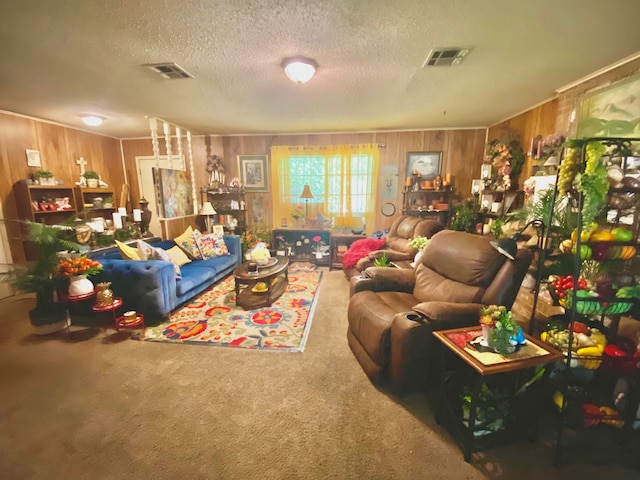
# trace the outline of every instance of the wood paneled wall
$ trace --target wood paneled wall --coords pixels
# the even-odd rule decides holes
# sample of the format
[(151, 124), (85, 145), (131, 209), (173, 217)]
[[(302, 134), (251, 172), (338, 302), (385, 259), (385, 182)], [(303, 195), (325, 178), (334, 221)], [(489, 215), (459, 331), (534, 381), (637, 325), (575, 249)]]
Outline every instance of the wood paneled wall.
[[(470, 129), (468, 130), (455, 130), (337, 134), (277, 135), (235, 136), (195, 136), (192, 141), (194, 161), (195, 183), (198, 188), (207, 184), (206, 161), (207, 155), (214, 154), (223, 156), (227, 180), (238, 175), (237, 155), (269, 155), (271, 145), (316, 145), (378, 143), (385, 146), (381, 150), (381, 165), (397, 165), (399, 177), (398, 194), (395, 201), (397, 212), (394, 217), (384, 217), (380, 212), (382, 201), (378, 200), (375, 207), (376, 215), (375, 230), (389, 227), (402, 210), (402, 192), (406, 170), (406, 152), (425, 151), (443, 151), (441, 170), (443, 174), (448, 172), (452, 175), (455, 188), (461, 198), (470, 196), (471, 180), (478, 177), (484, 149), (486, 129)], [(135, 157), (153, 155), (150, 138), (149, 139), (123, 140), (126, 173), (130, 179), (137, 178)], [(264, 214), (263, 221), (278, 228), (280, 219), (272, 219), (271, 191), (264, 193), (249, 193), (246, 198), (249, 224), (254, 218), (253, 204), (261, 201)], [(130, 181), (132, 203), (138, 203), (140, 196), (138, 182)], [(187, 152), (186, 141), (183, 145), (183, 152)], [(166, 153), (161, 145), (161, 154)], [(178, 148), (173, 147), (174, 154)]]
[[(488, 140), (499, 139), (505, 137), (510, 131), (519, 138), (523, 149), (526, 153), (530, 147), (531, 139), (541, 134), (543, 138), (551, 134), (556, 133), (556, 121), (558, 109), (558, 99), (555, 98), (521, 114), (495, 125), (491, 126), (488, 131)], [(532, 158), (527, 155), (520, 179), (520, 185), (526, 179), (531, 176), (532, 168)]]
[[(43, 169), (51, 171), (57, 179), (63, 180), (65, 185), (73, 185), (80, 177), (80, 167), (74, 162), (82, 156), (88, 163), (87, 168), (97, 171), (105, 182), (119, 192), (124, 180), (120, 149), (120, 140), (69, 128), (30, 118), (4, 113), (0, 113), (0, 182), (0, 195), (5, 219), (17, 219), (17, 211), (13, 191), (13, 185), (20, 180), (29, 178), (37, 168), (27, 166), (26, 149), (39, 150)], [(25, 259), (23, 247), (19, 240), (20, 232), (16, 222), (7, 221), (7, 227), (12, 256), (14, 263), (23, 263)]]

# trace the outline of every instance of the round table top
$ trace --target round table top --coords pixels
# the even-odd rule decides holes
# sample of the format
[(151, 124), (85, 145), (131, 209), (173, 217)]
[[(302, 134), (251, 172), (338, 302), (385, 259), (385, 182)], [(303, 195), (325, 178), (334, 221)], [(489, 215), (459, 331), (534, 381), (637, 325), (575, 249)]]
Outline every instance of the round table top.
[(281, 256), (277, 256), (275, 257), (271, 257), (277, 260), (274, 265), (263, 267), (258, 266), (258, 271), (255, 273), (248, 272), (248, 266), (250, 262), (245, 262), (236, 268), (233, 273), (234, 277), (237, 278), (247, 280), (255, 280), (267, 278), (275, 274), (277, 274), (285, 270), (289, 264), (289, 257)]
[(123, 302), (122, 298), (120, 297), (114, 297), (112, 303), (106, 305), (102, 305), (94, 304), (92, 307), (92, 311), (97, 312), (105, 312), (114, 310), (122, 306)]

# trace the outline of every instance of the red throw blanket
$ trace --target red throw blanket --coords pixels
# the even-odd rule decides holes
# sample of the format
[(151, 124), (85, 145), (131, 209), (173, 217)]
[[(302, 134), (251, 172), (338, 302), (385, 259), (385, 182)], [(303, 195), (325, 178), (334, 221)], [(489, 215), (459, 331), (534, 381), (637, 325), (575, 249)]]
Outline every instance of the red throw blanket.
[(369, 253), (383, 248), (386, 242), (385, 238), (380, 239), (370, 238), (363, 238), (355, 241), (348, 249), (343, 258), (343, 269), (348, 270), (354, 267), (360, 259), (368, 255)]

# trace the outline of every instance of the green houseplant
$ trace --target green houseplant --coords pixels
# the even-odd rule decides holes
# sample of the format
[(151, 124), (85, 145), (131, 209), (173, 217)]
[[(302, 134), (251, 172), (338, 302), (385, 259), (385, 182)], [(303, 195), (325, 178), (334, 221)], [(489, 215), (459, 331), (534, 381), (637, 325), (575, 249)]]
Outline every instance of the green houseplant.
[(29, 312), (30, 320), (37, 334), (46, 334), (55, 332), (66, 327), (67, 323), (67, 310), (65, 305), (54, 301), (54, 292), (62, 279), (54, 275), (59, 260), (56, 253), (63, 250), (72, 251), (79, 251), (81, 245), (64, 237), (66, 233), (73, 235), (75, 229), (69, 225), (47, 225), (36, 222), (25, 221), (27, 238), (34, 246), (37, 253), (36, 260), (23, 269), (17, 271), (12, 283), (18, 290), (36, 294), (36, 307)]
[(34, 180), (38, 182), (40, 184), (45, 185), (52, 184), (54, 176), (53, 173), (47, 170), (38, 170), (34, 171), (33, 176)]
[(98, 187), (99, 180), (99, 176), (98, 173), (92, 170), (87, 170), (83, 175), (87, 182), (87, 186), (91, 188), (95, 188)]

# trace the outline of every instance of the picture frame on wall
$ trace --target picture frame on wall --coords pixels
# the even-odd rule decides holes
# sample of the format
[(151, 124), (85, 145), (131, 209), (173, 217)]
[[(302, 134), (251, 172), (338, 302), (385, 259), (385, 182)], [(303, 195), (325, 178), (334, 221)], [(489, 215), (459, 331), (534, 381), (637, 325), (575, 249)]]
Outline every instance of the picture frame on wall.
[(32, 167), (42, 167), (40, 153), (38, 150), (33, 150), (27, 149), (26, 152), (27, 162), (27, 166)]
[(267, 161), (268, 155), (238, 155), (238, 170), (241, 182), (246, 192), (269, 192)]
[(433, 180), (441, 173), (441, 165), (442, 151), (434, 151), (432, 152), (407, 152), (407, 166), (406, 175), (410, 176), (417, 172), (422, 180)]

